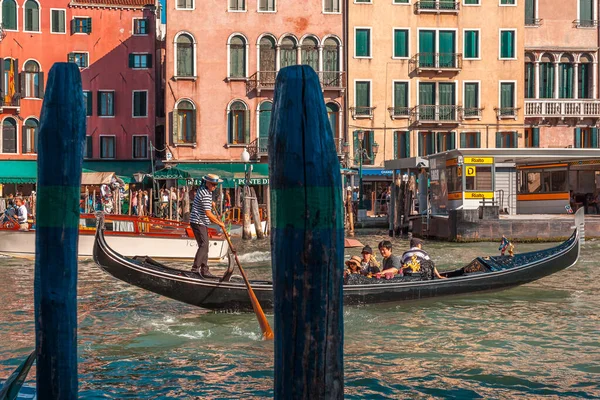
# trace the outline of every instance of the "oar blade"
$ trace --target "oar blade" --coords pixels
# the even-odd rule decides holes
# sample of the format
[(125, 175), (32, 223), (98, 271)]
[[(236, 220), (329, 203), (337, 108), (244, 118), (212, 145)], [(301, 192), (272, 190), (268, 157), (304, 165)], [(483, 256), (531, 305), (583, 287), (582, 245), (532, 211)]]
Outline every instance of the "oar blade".
[(11, 375), (4, 384), (0, 392), (0, 400), (15, 400), (19, 394), (19, 392), (26, 379), (28, 374), (35, 359), (35, 349), (31, 353)]

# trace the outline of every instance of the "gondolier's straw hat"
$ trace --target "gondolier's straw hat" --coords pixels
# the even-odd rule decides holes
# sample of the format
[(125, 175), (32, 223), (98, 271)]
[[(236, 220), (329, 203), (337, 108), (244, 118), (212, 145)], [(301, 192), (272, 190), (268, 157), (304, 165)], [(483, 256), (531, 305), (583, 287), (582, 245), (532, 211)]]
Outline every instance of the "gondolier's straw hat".
[(213, 183), (215, 184), (223, 182), (223, 181), (218, 175), (214, 174), (208, 174), (203, 177), (203, 179), (207, 182)]

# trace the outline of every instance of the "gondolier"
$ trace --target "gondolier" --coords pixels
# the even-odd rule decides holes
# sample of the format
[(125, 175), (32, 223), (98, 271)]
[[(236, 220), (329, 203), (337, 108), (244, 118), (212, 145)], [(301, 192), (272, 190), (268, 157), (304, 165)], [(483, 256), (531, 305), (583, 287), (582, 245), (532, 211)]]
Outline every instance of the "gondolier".
[(202, 184), (197, 191), (193, 202), (190, 220), (190, 224), (197, 242), (198, 248), (192, 268), (192, 272), (197, 273), (206, 278), (212, 278), (216, 277), (209, 272), (208, 259), (209, 242), (208, 233), (208, 226), (211, 222), (220, 226), (223, 231), (225, 231), (225, 227), (222, 221), (215, 216), (212, 211), (212, 193), (216, 188), (218, 183), (222, 182), (218, 175), (210, 174), (203, 177)]

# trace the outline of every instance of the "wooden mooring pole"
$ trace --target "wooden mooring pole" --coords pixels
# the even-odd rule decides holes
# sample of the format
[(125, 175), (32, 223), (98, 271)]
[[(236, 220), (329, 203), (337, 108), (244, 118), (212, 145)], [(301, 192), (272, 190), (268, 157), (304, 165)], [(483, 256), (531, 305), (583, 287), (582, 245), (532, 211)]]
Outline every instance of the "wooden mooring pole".
[(77, 341), (77, 271), (79, 208), (79, 197), (86, 128), (86, 119), (80, 72), (75, 63), (55, 63), (49, 73), (40, 119), (38, 163), (38, 189), (39, 199), (37, 208), (35, 279), (34, 286), (37, 365), (36, 383), (38, 399), (74, 399), (78, 398)]
[(277, 76), (272, 119), (269, 136), (269, 162), (272, 208), (272, 255), (275, 333), (275, 357), (274, 389), (275, 399), (343, 399), (343, 302), (342, 298), (344, 239), (344, 218), (340, 167), (318, 77), (310, 66), (293, 66), (282, 69)]

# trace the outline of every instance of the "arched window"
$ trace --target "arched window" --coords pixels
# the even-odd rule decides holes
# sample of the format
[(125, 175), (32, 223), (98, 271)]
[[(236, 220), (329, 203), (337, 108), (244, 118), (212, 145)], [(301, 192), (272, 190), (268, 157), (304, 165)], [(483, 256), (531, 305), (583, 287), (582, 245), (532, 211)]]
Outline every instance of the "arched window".
[(280, 52), (280, 68), (282, 68), (293, 65), (297, 65), (297, 45), (296, 40), (292, 37), (286, 37), (281, 41)]
[(25, 154), (37, 153), (37, 143), (39, 123), (36, 118), (30, 118), (25, 121), (22, 130), (22, 153)]
[(248, 109), (245, 103), (241, 101), (234, 101), (230, 106), (228, 112), (228, 144), (248, 144), (250, 140), (250, 118)]
[(535, 61), (534, 55), (530, 53), (526, 53), (525, 58), (525, 83), (524, 87), (525, 93), (525, 98), (535, 98), (535, 68), (534, 59)]
[(311, 37), (306, 37), (303, 42), (301, 50), (302, 64), (308, 65), (312, 67), (315, 71), (319, 71), (319, 56), (318, 45), (317, 40)]
[(540, 65), (539, 96), (541, 98), (554, 98), (554, 70), (553, 57), (548, 54), (543, 54)]
[(0, 153), (17, 153), (17, 144), (16, 146), (17, 138), (17, 124), (15, 119), (11, 118), (6, 118), (2, 124), (2, 138), (0, 150)]
[(273, 87), (275, 83), (276, 71), (276, 51), (275, 40), (269, 36), (265, 36), (260, 39), (259, 46), (259, 79), (261, 85)]
[(4, 90), (2, 93), (5, 106), (18, 105), (16, 102), (20, 98), (19, 91), (19, 77), (17, 60), (9, 58), (5, 58), (3, 61), (4, 73), (2, 79), (3, 79), (2, 86)]
[(35, 60), (30, 60), (25, 63), (24, 70), (24, 81), (23, 83), (25, 91), (22, 93), (24, 97), (35, 98), (43, 98), (43, 74), (40, 70), (40, 66)]
[(580, 58), (579, 68), (578, 73), (578, 97), (581, 99), (587, 99), (592, 98), (592, 90), (591, 90), (593, 82), (593, 73), (592, 66), (593, 58), (588, 54), (583, 54)]
[(574, 80), (573, 70), (574, 72), (573, 63), (573, 58), (568, 55), (563, 55), (560, 60), (559, 69), (559, 98), (569, 99), (574, 98), (574, 85), (573, 78)]
[(328, 117), (328, 118), (333, 135), (334, 139), (339, 137), (338, 130), (339, 112), (339, 108), (337, 104), (333, 103), (327, 103), (326, 106)]
[(15, 0), (2, 0), (2, 27), (7, 30), (17, 30), (17, 4)]
[(340, 61), (340, 45), (338, 41), (332, 38), (328, 38), (324, 41), (323, 54), (323, 81), (322, 83), (323, 87), (342, 87), (341, 76), (341, 69), (339, 65)]
[(268, 153), (268, 139), (270, 122), (271, 120), (272, 104), (269, 100), (264, 102), (259, 105), (259, 114), (258, 116), (259, 122), (258, 149), (259, 153)]
[(192, 102), (185, 100), (181, 100), (176, 106), (173, 112), (174, 129), (173, 130), (173, 144), (196, 144), (196, 110)]
[(176, 44), (176, 54), (177, 60), (176, 77), (194, 77), (194, 43), (193, 39), (190, 35), (186, 34), (182, 34), (178, 36)]
[(246, 42), (243, 37), (238, 35), (231, 38), (229, 45), (230, 61), (230, 68), (229, 77), (236, 78), (242, 78), (246, 77)]
[(24, 30), (32, 32), (40, 32), (40, 14), (39, 7), (38, 3), (33, 0), (27, 0), (24, 5)]

